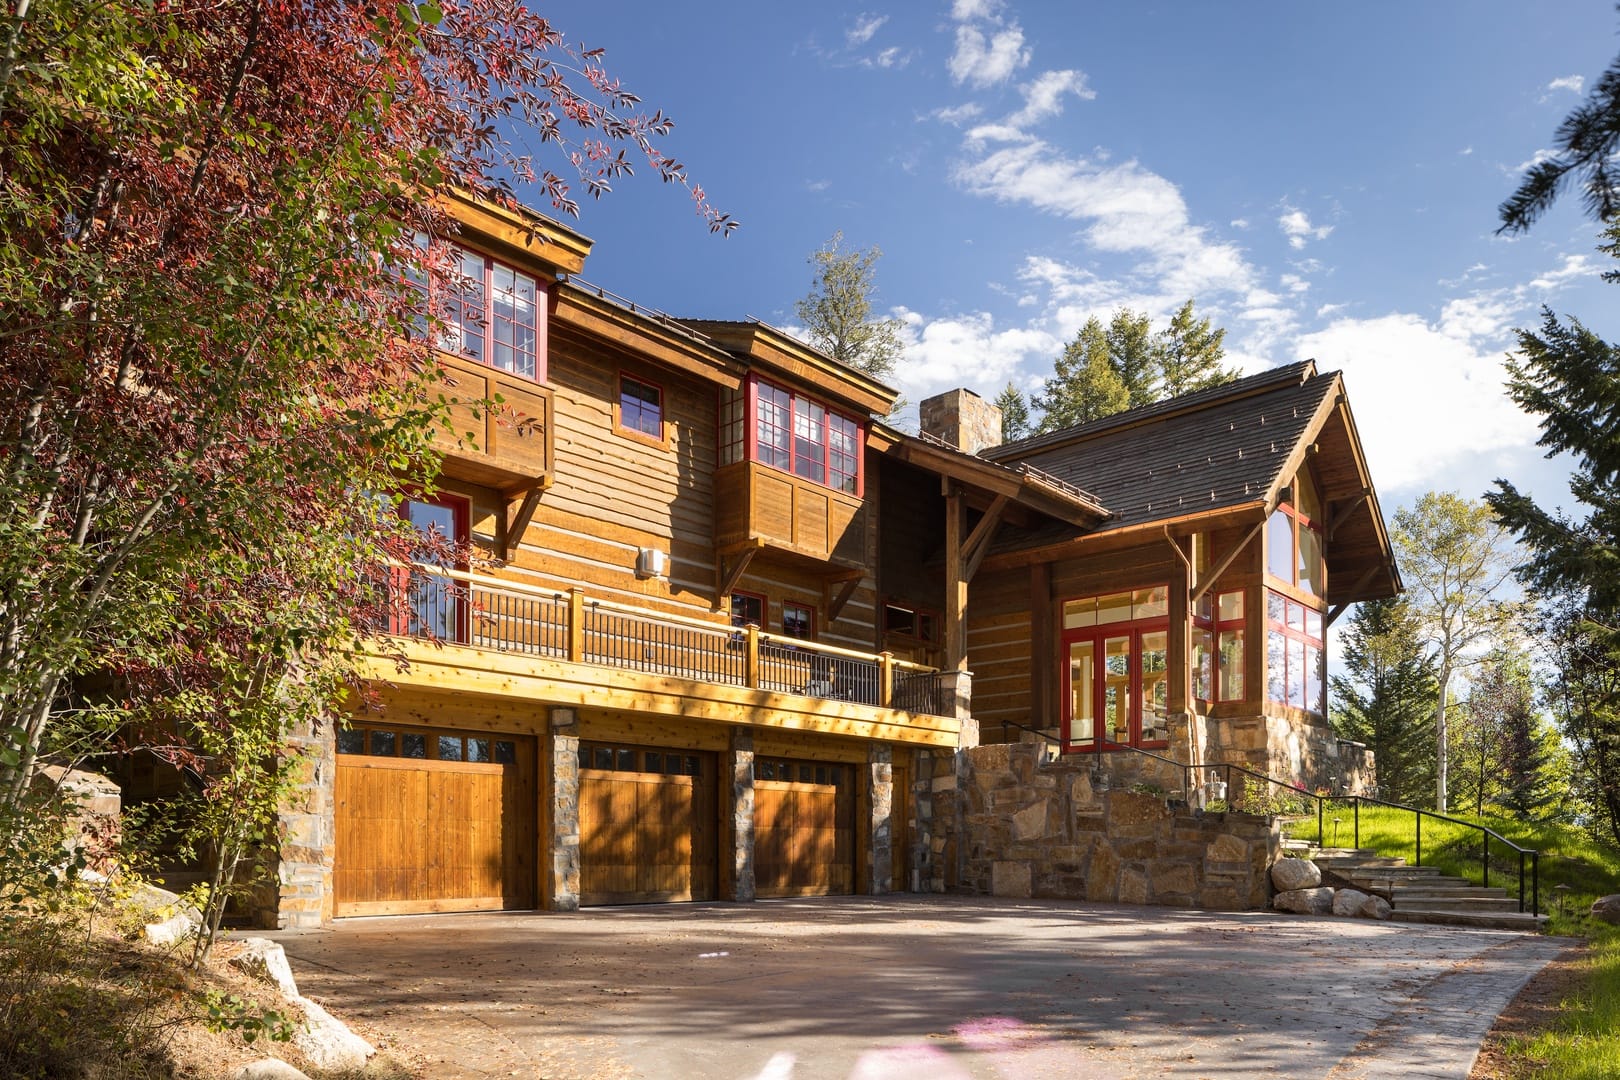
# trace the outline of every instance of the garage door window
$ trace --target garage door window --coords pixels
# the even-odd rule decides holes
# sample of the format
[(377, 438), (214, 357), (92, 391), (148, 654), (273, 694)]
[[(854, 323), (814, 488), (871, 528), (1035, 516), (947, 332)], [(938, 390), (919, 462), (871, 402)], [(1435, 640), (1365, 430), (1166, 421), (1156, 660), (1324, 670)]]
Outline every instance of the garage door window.
[(436, 733), (430, 736), (426, 733), (383, 728), (357, 727), (339, 731), (337, 738), (337, 752), (342, 754), (449, 761), (490, 762), (497, 764), (517, 764), (516, 741), (481, 735)]
[(702, 776), (700, 756), (666, 751), (645, 751), (634, 748), (591, 743), (581, 744), (578, 760), (580, 768), (609, 771), (651, 773), (669, 775)]

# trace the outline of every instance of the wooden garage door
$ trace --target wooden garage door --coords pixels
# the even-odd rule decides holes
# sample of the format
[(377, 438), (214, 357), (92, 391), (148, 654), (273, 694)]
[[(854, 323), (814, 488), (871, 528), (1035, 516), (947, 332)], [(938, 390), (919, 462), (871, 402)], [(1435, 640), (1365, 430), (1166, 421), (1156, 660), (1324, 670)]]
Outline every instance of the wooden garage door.
[(848, 765), (757, 758), (754, 797), (756, 895), (760, 898), (851, 894), (854, 890), (854, 770)]
[(581, 903), (587, 905), (707, 900), (717, 896), (717, 826), (715, 797), (716, 769), (713, 754), (591, 743), (581, 744), (579, 794)]
[(534, 743), (529, 738), (478, 733), (363, 727), (340, 732), (335, 796), (336, 847), (334, 862), (335, 915), (342, 916), (533, 908), (535, 904), (535, 830)]

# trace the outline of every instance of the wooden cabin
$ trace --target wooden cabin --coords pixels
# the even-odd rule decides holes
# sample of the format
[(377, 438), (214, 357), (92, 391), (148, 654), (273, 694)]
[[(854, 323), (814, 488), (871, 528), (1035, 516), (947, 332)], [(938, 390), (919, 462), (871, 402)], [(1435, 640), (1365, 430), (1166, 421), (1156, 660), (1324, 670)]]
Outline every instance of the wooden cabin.
[[(985, 405), (963, 391), (928, 404), (939, 431), (909, 436), (884, 422), (897, 392), (760, 322), (671, 319), (582, 281), (589, 240), (540, 217), (455, 201), (459, 301), (440, 347), (446, 395), (456, 402), (437, 493), (403, 500), (408, 520), (477, 549), (472, 565), (401, 568), (402, 611), (371, 667), (382, 710), (354, 714), (340, 731), (310, 734), (311, 785), (284, 816), (279, 893), (262, 915), (280, 926), (309, 926), (343, 916), (948, 889), (954, 883), (955, 754), (979, 741), (1043, 731), (1077, 754), (1124, 745), (1261, 762), (1293, 737), (1308, 758), (1320, 721), (1320, 630), (1347, 601), (1389, 593), (1398, 584), (1339, 380), (1303, 365), (1073, 431), (989, 450)], [(1285, 581), (1267, 572), (1282, 545), (1313, 529), (1299, 560), (1326, 559)], [(1288, 682), (1297, 643), (1313, 640), (1314, 681)]]

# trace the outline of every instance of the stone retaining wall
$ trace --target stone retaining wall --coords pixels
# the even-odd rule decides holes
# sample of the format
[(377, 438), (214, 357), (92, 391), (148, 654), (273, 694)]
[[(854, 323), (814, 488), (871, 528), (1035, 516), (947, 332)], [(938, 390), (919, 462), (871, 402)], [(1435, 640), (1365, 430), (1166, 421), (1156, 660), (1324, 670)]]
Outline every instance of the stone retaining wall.
[(1164, 795), (1093, 787), (1093, 761), (1076, 755), (1050, 762), (1038, 743), (988, 745), (961, 751), (962, 869), (959, 891), (1000, 896), (1069, 899), (1220, 910), (1265, 909), (1270, 892), (1267, 870), (1280, 851), (1280, 831), (1270, 819), (1238, 813), (1203, 815), (1187, 808), (1170, 808)]

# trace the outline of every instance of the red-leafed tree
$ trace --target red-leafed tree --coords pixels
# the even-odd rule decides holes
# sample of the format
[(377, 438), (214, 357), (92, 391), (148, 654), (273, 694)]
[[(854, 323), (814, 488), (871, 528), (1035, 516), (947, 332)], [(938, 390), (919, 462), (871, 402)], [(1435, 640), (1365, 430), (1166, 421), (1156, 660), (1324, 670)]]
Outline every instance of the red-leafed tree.
[[(454, 186), (497, 201), (530, 200), (572, 215), (577, 191), (599, 196), (637, 163), (687, 187), (711, 231), (733, 227), (660, 147), (671, 126), (603, 72), (597, 52), (574, 47), (518, 0), (440, 0), (377, 4), (322, 0), (12, 0), (0, 7), (0, 505), (0, 809), (19, 803), (41, 752), (88, 750), (157, 700), (169, 727), (229, 730), (265, 701), (279, 701), (277, 727), (325, 707), (341, 681), (328, 674), (376, 617), (375, 563), (409, 548), (390, 506), (374, 494), (432, 480), (431, 415), (419, 391), (436, 366), (398, 277), (423, 257), (412, 237), (454, 231), (428, 195)], [(124, 670), (123, 693), (72, 696), (83, 677)]]

